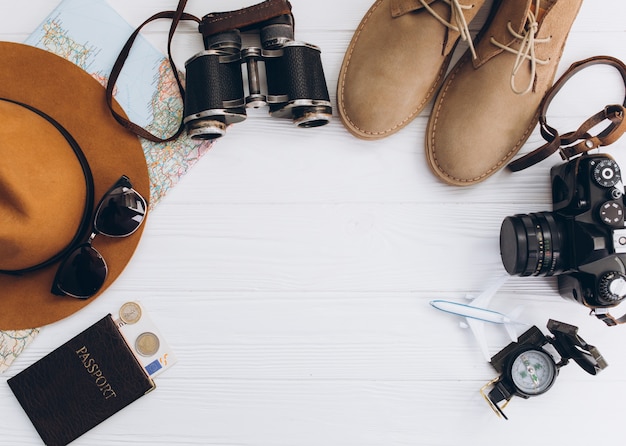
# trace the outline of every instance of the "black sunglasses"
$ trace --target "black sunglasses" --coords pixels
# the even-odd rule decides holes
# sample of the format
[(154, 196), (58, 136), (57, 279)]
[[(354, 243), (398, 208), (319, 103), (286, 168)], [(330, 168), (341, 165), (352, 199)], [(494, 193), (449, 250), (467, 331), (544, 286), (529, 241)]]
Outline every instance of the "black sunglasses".
[(66, 295), (77, 298), (85, 299), (95, 295), (105, 282), (108, 271), (107, 265), (103, 257), (91, 244), (98, 233), (110, 237), (126, 237), (134, 233), (144, 221), (147, 210), (147, 204), (145, 200), (138, 192), (134, 190), (128, 177), (122, 176), (101, 199), (96, 209), (92, 232), (87, 241), (70, 251), (61, 263), (55, 277), (51, 292), (56, 295)]

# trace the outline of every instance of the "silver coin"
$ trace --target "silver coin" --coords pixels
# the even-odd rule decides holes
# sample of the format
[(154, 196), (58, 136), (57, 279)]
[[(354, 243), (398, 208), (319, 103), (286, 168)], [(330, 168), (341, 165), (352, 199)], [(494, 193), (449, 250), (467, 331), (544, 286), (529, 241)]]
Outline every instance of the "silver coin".
[(127, 324), (133, 324), (140, 320), (142, 313), (141, 307), (135, 302), (128, 302), (123, 304), (119, 311), (119, 316), (121, 320)]
[(158, 352), (160, 346), (160, 342), (158, 337), (154, 333), (150, 332), (144, 332), (138, 336), (135, 342), (135, 347), (137, 351), (140, 355), (148, 357), (153, 355)]

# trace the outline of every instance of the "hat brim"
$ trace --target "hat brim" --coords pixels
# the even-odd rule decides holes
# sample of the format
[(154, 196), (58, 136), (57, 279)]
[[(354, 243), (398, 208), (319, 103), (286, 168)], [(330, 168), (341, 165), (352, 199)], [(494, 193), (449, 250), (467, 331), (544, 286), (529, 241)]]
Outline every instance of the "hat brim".
[[(122, 174), (128, 176), (135, 189), (147, 200), (150, 194), (149, 176), (145, 156), (140, 142), (137, 137), (123, 128), (112, 116), (106, 104), (104, 87), (94, 78), (74, 64), (54, 54), (31, 46), (8, 42), (0, 42), (0, 97), (23, 103), (39, 109), (61, 124), (76, 140), (87, 159), (93, 175), (95, 199), (96, 203)], [(130, 236), (122, 238), (96, 237), (93, 245), (102, 255), (108, 265), (108, 277), (96, 296), (84, 299), (53, 295), (50, 291), (59, 263), (53, 264), (40, 270), (17, 276), (0, 274), (0, 330), (10, 330), (40, 327), (67, 317), (90, 303), (99, 295), (120, 275), (132, 256), (140, 239), (145, 224)], [(120, 107), (116, 104), (116, 111), (122, 112)]]

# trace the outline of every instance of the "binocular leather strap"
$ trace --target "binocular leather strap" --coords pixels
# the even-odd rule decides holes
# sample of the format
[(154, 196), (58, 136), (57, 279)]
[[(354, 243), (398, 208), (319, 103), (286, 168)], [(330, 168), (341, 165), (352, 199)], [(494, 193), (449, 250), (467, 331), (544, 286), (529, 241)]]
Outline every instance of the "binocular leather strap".
[[(590, 150), (614, 143), (626, 130), (626, 122), (625, 118), (626, 106), (626, 96), (622, 105), (609, 105), (588, 119), (575, 131), (560, 135), (558, 131), (547, 124), (546, 116), (549, 105), (566, 82), (575, 74), (583, 69), (592, 65), (603, 64), (610, 65), (618, 70), (626, 87), (626, 65), (618, 59), (608, 56), (595, 56), (572, 64), (568, 69), (546, 94), (542, 100), (539, 111), (539, 121), (541, 134), (547, 143), (535, 150), (512, 162), (506, 167), (513, 172), (522, 170), (539, 162), (559, 150), (562, 158), (567, 159)], [(605, 129), (595, 136), (590, 135), (587, 131), (606, 120), (610, 122)]]
[(121, 51), (113, 66), (106, 88), (106, 102), (114, 118), (124, 127), (133, 133), (152, 142), (165, 142), (173, 140), (179, 137), (184, 130), (184, 125), (182, 119), (175, 133), (169, 136), (161, 137), (154, 135), (142, 127), (129, 120), (115, 111), (112, 106), (113, 91), (125, 62), (128, 57), (133, 44), (141, 29), (150, 22), (160, 19), (172, 19), (172, 23), (169, 30), (167, 48), (169, 62), (178, 86), (181, 97), (184, 101), (184, 88), (177, 69), (171, 54), (171, 43), (176, 29), (180, 21), (185, 20), (195, 21), (200, 24), (200, 18), (183, 12), (188, 0), (180, 0), (176, 11), (163, 11), (155, 14), (142, 23), (131, 35)]
[(236, 29), (244, 30), (249, 27), (276, 17), (283, 15), (291, 15), (291, 4), (286, 0), (267, 0), (261, 3), (248, 7), (233, 11), (208, 14), (202, 18), (202, 22), (200, 26), (200, 31), (203, 36), (207, 36), (217, 34), (226, 31)]
[(194, 21), (199, 24), (203, 36), (238, 28), (244, 28), (266, 20), (286, 14), (291, 14), (291, 6), (288, 0), (267, 0), (259, 4), (238, 10), (229, 12), (209, 14), (202, 19), (184, 12), (187, 0), (179, 0), (176, 11), (163, 11), (155, 14), (143, 22), (131, 35), (121, 51), (113, 66), (106, 88), (106, 102), (114, 118), (124, 127), (136, 135), (153, 142), (159, 143), (175, 140), (183, 133), (185, 127), (182, 118), (176, 131), (171, 135), (163, 137), (157, 136), (126, 118), (115, 111), (112, 106), (113, 91), (122, 69), (136, 38), (143, 27), (153, 21), (160, 19), (172, 19), (168, 37), (167, 49), (169, 62), (178, 86), (180, 95), (184, 103), (185, 91), (180, 76), (171, 54), (171, 43), (176, 29), (180, 21)]

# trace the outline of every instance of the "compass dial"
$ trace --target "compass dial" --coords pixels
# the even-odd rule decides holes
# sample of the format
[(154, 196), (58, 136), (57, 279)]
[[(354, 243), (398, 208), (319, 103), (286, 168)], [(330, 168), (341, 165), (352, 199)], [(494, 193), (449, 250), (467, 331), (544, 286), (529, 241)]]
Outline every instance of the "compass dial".
[(537, 395), (543, 393), (549, 389), (553, 383), (556, 377), (557, 371), (554, 361), (545, 351), (530, 349), (522, 352), (517, 355), (513, 361), (510, 370), (512, 381), (521, 393), (530, 396)]

